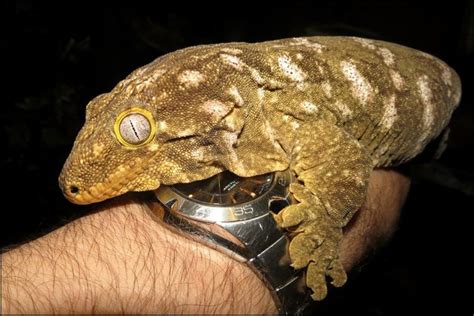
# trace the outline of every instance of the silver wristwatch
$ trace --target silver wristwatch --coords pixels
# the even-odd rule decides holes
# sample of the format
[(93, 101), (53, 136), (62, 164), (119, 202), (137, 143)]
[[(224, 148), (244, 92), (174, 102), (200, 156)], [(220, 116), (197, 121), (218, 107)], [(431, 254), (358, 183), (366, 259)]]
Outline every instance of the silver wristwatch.
[(291, 196), (288, 190), (292, 177), (291, 172), (277, 172), (243, 179), (227, 171), (208, 179), (187, 184), (180, 184), (172, 186), (161, 186), (155, 193), (156, 197), (165, 207), (164, 221), (181, 232), (227, 254), (251, 267), (272, 291), (274, 299), (281, 314), (300, 314), (310, 302), (310, 292), (304, 285), (304, 273), (291, 268), (288, 252), (289, 238), (277, 226), (270, 211), (277, 212), (291, 203)]

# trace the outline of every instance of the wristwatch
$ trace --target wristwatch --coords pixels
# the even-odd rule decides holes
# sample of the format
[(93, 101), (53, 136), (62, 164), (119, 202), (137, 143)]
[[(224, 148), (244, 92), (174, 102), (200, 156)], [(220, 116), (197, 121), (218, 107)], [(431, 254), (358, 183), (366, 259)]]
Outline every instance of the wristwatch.
[(310, 292), (305, 286), (304, 273), (291, 267), (288, 252), (289, 239), (285, 232), (278, 228), (272, 214), (277, 212), (293, 202), (288, 189), (293, 177), (289, 171), (272, 173), (246, 178), (235, 176), (229, 170), (207, 179), (186, 184), (179, 184), (171, 186), (162, 186), (154, 192), (156, 197), (164, 206), (163, 221), (171, 226), (174, 230), (227, 254), (234, 259), (247, 264), (264, 282), (271, 291), (280, 314), (300, 314), (310, 302)]

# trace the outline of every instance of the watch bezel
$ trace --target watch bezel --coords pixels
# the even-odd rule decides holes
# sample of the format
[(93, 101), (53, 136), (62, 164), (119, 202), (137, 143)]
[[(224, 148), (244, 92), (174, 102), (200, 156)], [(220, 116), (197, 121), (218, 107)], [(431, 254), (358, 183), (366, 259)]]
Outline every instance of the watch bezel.
[(171, 186), (163, 186), (156, 190), (155, 194), (159, 201), (171, 210), (191, 219), (208, 223), (223, 222), (232, 222), (252, 219), (267, 214), (273, 201), (280, 200), (288, 200), (290, 195), (289, 192), (289, 183), (291, 183), (291, 173), (288, 171), (278, 171), (273, 173), (273, 180), (266, 192), (246, 202), (233, 205), (223, 205), (213, 204), (197, 201), (185, 195)]

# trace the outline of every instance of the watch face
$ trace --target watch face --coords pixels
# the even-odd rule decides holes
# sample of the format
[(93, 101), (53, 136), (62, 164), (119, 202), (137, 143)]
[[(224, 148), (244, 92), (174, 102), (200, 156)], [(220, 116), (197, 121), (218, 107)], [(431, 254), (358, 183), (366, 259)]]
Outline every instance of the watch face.
[(228, 171), (225, 171), (207, 179), (186, 184), (180, 184), (173, 186), (173, 190), (185, 196), (189, 199), (210, 204), (223, 206), (228, 205), (232, 205), (244, 203), (251, 201), (266, 193), (271, 187), (275, 175), (272, 173), (251, 177), (242, 178)]

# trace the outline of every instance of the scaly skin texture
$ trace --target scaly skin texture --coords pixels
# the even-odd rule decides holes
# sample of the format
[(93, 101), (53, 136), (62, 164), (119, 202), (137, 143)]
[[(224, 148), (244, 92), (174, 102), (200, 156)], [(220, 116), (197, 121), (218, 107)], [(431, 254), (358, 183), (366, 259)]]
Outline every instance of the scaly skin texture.
[[(423, 52), (386, 42), (350, 37), (310, 37), (287, 39), (253, 44), (233, 43), (192, 47), (167, 54), (133, 72), (110, 92), (97, 97), (88, 104), (85, 123), (76, 140), (59, 179), (62, 190), (70, 201), (81, 204), (97, 202), (131, 191), (155, 190), (161, 184), (174, 184), (205, 179), (227, 169), (243, 178), (289, 168), (298, 176), (289, 188), (299, 203), (288, 207), (275, 216), (279, 225), (295, 232), (290, 247), (290, 254), (294, 268), (307, 268), (307, 285), (314, 291), (313, 298), (321, 301), (327, 294), (325, 276), (332, 277), (334, 286), (342, 286), (347, 278), (339, 259), (339, 247), (343, 228), (364, 201), (370, 172), (373, 168), (396, 165), (412, 158), (422, 151), (427, 143), (443, 130), (460, 99), (461, 87), (457, 74), (443, 62)], [(141, 110), (150, 114), (147, 120), (152, 127), (144, 131), (149, 141), (139, 140), (137, 145), (123, 142), (118, 117)], [(141, 134), (135, 125), (122, 127), (139, 138)]]

